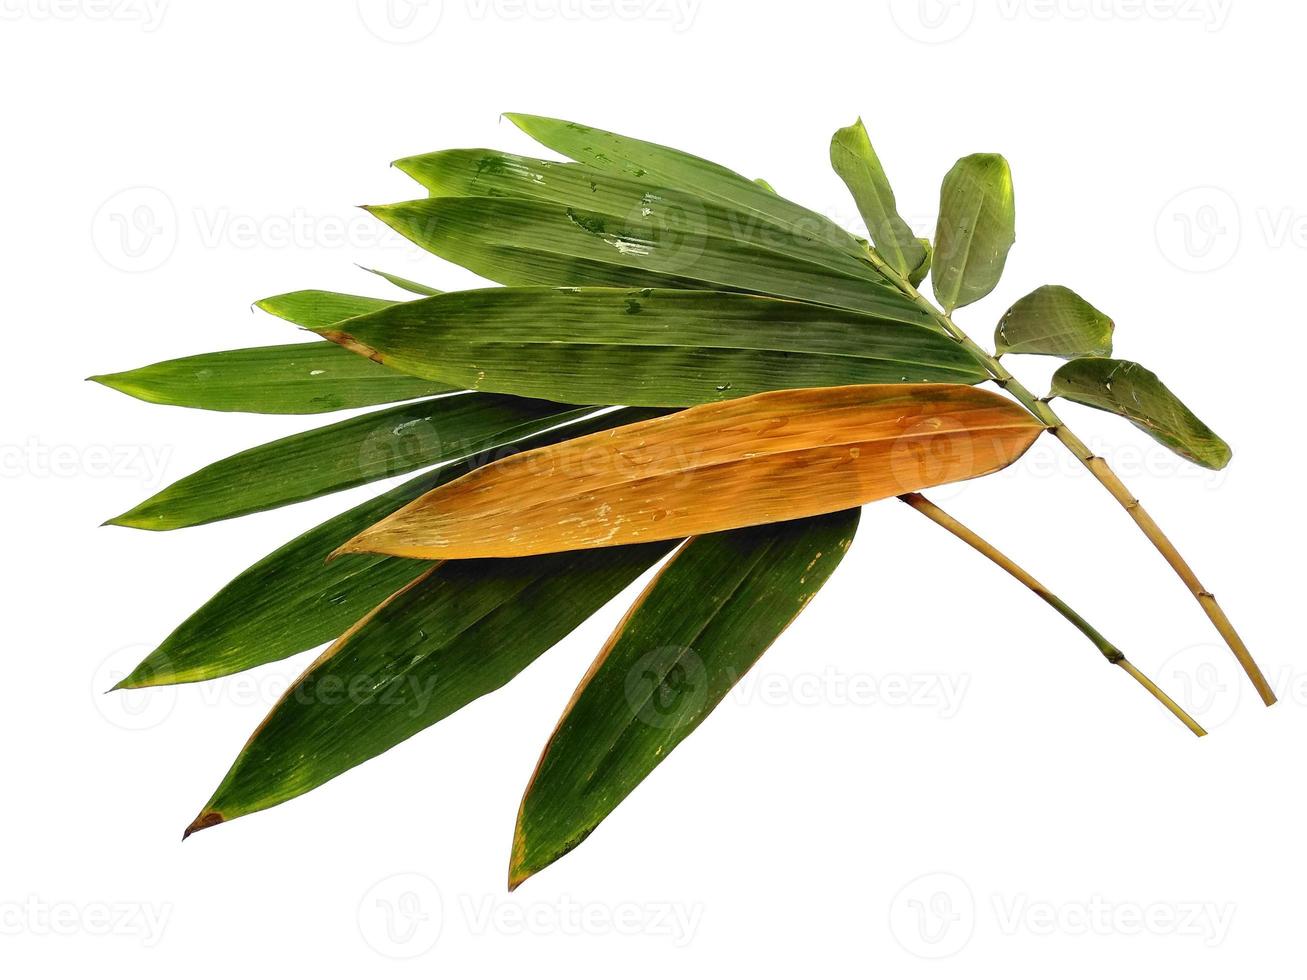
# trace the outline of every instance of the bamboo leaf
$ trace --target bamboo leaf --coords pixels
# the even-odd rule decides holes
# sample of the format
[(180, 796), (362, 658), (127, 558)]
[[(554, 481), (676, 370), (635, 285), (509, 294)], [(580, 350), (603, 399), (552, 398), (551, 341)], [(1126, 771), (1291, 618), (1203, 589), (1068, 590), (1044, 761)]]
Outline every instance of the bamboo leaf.
[(322, 331), (324, 336), (406, 374), (440, 380), (454, 386), (580, 403), (682, 407), (780, 388), (824, 387), (860, 383), (937, 382), (979, 383), (988, 377), (983, 367), (957, 343), (935, 331), (829, 307), (737, 293), (646, 289), (511, 287), (452, 293), (387, 309)]
[(766, 253), (779, 253), (804, 263), (822, 266), (829, 272), (883, 285), (884, 279), (863, 257), (849, 254), (809, 235), (797, 234), (772, 219), (691, 194), (676, 186), (669, 187), (580, 164), (548, 161), (489, 150), (447, 150), (396, 161), (396, 166), (420, 182), (433, 197), (504, 197), (563, 205), (584, 214), (605, 215), (610, 221), (644, 229), (657, 229), (689, 245), (701, 238), (743, 241)]
[(879, 254), (901, 275), (906, 277), (917, 272), (928, 259), (921, 242), (898, 213), (894, 194), (860, 117), (853, 125), (839, 130), (833, 135), (830, 147), (831, 164), (851, 193)]
[(201, 354), (165, 361), (124, 372), (93, 376), (89, 379), (147, 402), (217, 411), (274, 414), (314, 414), (387, 403), (450, 392), (458, 389), (436, 382), (408, 377), (333, 344), (322, 342), (250, 348)]
[(944, 178), (935, 243), (932, 278), (935, 295), (948, 313), (981, 299), (994, 289), (1000, 279), (1008, 252), (1015, 240), (1015, 213), (1011, 174), (1006, 160), (998, 154), (976, 154), (960, 159)]
[(326, 558), (345, 541), (421, 495), (490, 462), (522, 450), (657, 416), (648, 410), (623, 409), (579, 419), (424, 474), (333, 517), (291, 540), (238, 575), (173, 631), (117, 688), (133, 688), (209, 680), (282, 659), (337, 638), (351, 625), (430, 566), (429, 562), (375, 555), (351, 555), (329, 563)]
[(504, 116), (542, 145), (578, 162), (657, 185), (680, 188), (699, 197), (731, 207), (761, 221), (773, 223), (795, 235), (825, 244), (833, 249), (861, 258), (862, 249), (853, 236), (825, 217), (776, 194), (771, 190), (721, 165), (681, 151), (564, 120), (519, 113), (508, 113)]
[(1112, 350), (1113, 321), (1073, 291), (1064, 286), (1046, 284), (1016, 302), (1002, 317), (995, 331), (995, 348), (998, 353), (1024, 353), (1050, 355), (1065, 358), (1109, 355)]
[(647, 588), (605, 646), (576, 691), (542, 755), (521, 803), (509, 871), (511, 889), (577, 846), (709, 714), (809, 602), (842, 560), (857, 528), (857, 509), (835, 514), (696, 537), (685, 543)]
[(741, 290), (849, 308), (900, 322), (934, 326), (930, 316), (893, 287), (843, 273), (738, 239), (703, 234), (691, 223), (672, 223), (660, 212), (616, 215), (552, 202), (501, 197), (442, 197), (371, 207), (367, 210), (405, 237), (437, 255), (503, 285), (672, 287)]
[(422, 296), (433, 296), (440, 295), (443, 291), (391, 273), (365, 267), (360, 267), (367, 271), (382, 278), (401, 289)]
[(1058, 369), (1053, 376), (1051, 396), (1058, 396), (1124, 417), (1165, 446), (1185, 458), (1210, 469), (1223, 469), (1232, 456), (1229, 446), (1189, 410), (1152, 372), (1135, 362), (1109, 358), (1087, 357), (1070, 361)]
[(440, 563), (387, 601), (343, 636), (297, 680), (257, 729), (187, 834), (294, 798), (385, 751), (503, 685), (588, 618), (670, 550), (670, 542), (501, 561)]
[(133, 508), (105, 523), (150, 530), (169, 530), (222, 520), (283, 506), (491, 449), (584, 413), (586, 409), (540, 401), (465, 392), (387, 408), (260, 445), (211, 464), (169, 486)]
[(827, 513), (936, 484), (967, 479), (1000, 469), (1019, 457), (1042, 431), (1040, 423), (1018, 405), (991, 392), (956, 385), (873, 385), (772, 392), (691, 408), (683, 412), (537, 450), (492, 465), (426, 495), (345, 544), (340, 553), (368, 551), (427, 558), (505, 557), (682, 537)]
[[(125, 372), (93, 376), (89, 379), (148, 402), (211, 410), (273, 414), (313, 414), (406, 400), (458, 390), (444, 385), (404, 376), (329, 344), (313, 343), (251, 348), (202, 354), (161, 362)], [(303, 290), (260, 299), (257, 307), (305, 328), (320, 328), (399, 305), (391, 301), (319, 290)]]
[(257, 301), (255, 305), (265, 311), (302, 327), (310, 328), (323, 327), (352, 317), (374, 312), (395, 305), (393, 301), (320, 290), (301, 290), (273, 296)]

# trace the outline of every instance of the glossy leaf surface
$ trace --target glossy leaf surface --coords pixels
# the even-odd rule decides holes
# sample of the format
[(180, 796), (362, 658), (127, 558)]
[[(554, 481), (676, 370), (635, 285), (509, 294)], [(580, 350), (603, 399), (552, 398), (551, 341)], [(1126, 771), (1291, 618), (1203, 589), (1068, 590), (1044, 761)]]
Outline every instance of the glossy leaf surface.
[(484, 695), (502, 686), (593, 614), (670, 550), (669, 542), (510, 560), (440, 563), (371, 613), (335, 643), (301, 676), (260, 725), (188, 833), (287, 801), (382, 753)]
[(932, 330), (823, 306), (736, 293), (681, 290), (517, 287), (452, 293), (387, 309), (322, 331), (326, 337), (407, 374), (440, 380), (453, 386), (579, 403), (661, 406), (686, 406), (784, 388), (824, 387), (863, 383), (936, 382), (978, 383), (987, 377), (983, 367), (956, 342)]
[(149, 530), (169, 530), (232, 518), (290, 504), (488, 450), (585, 413), (585, 409), (540, 401), (477, 393), (463, 393), (401, 405), (366, 414), (266, 443), (217, 461), (180, 480), (107, 523)]
[(1015, 240), (1015, 215), (1012, 178), (1007, 162), (998, 154), (976, 154), (960, 159), (943, 180), (932, 270), (932, 282), (935, 295), (947, 313), (981, 299), (992, 291), (1000, 280), (1008, 252)]
[(770, 188), (711, 161), (672, 148), (564, 120), (519, 113), (505, 113), (505, 117), (543, 145), (571, 159), (653, 184), (680, 189), (710, 201), (715, 201), (851, 256), (861, 257), (861, 247), (852, 235), (825, 217), (778, 195)]
[(1073, 291), (1063, 286), (1046, 284), (1016, 302), (1002, 317), (995, 331), (995, 348), (997, 353), (1024, 353), (1050, 355), (1065, 358), (1109, 355), (1112, 349), (1113, 321)]
[(857, 528), (858, 510), (702, 536), (689, 540), (650, 584), (607, 643), (578, 688), (543, 753), (520, 807), (510, 866), (510, 887), (514, 887), (576, 846), (695, 729), (810, 601), (842, 560)]
[(1220, 469), (1227, 465), (1232, 455), (1230, 447), (1193, 413), (1152, 372), (1135, 362), (1109, 358), (1079, 358), (1061, 366), (1053, 376), (1051, 395), (1061, 397), (1124, 417), (1177, 454), (1207, 468)]
[(130, 688), (207, 680), (283, 659), (336, 638), (369, 611), (429, 567), (428, 562), (377, 555), (352, 555), (328, 562), (327, 557), (345, 541), (426, 492), (512, 453), (652, 417), (648, 410), (624, 409), (567, 422), (564, 426), (518, 440), (489, 453), (477, 455), (424, 474), (325, 521), (281, 546), (241, 573), (186, 619), (117, 687)]
[(546, 201), (499, 197), (440, 197), (367, 208), (369, 212), (418, 245), (481, 276), (505, 285), (670, 287), (749, 291), (854, 309), (901, 322), (933, 325), (930, 316), (892, 287), (801, 260), (738, 238), (713, 236), (668, 221), (660, 211), (615, 214)]
[(455, 391), (448, 385), (406, 376), (330, 343), (309, 343), (240, 349), (202, 354), (165, 361), (128, 371), (94, 376), (90, 379), (147, 402), (218, 411), (272, 414), (313, 414), (401, 401)]
[(833, 168), (847, 186), (864, 221), (877, 251), (900, 275), (906, 277), (917, 272), (928, 259), (927, 251), (908, 225), (898, 214), (895, 196), (860, 118), (853, 125), (839, 130), (833, 136), (830, 147), (830, 159)]
[(543, 160), (489, 150), (451, 150), (398, 160), (395, 165), (416, 179), (435, 197), (503, 197), (551, 203), (574, 209), (577, 213), (600, 214), (636, 228), (645, 228), (692, 246), (698, 239), (724, 239), (747, 243), (767, 254), (780, 253), (806, 265), (816, 265), (842, 275), (883, 285), (882, 276), (865, 260), (808, 235), (797, 233), (769, 218), (725, 203), (704, 199), (678, 187), (661, 186), (618, 173), (579, 164)]

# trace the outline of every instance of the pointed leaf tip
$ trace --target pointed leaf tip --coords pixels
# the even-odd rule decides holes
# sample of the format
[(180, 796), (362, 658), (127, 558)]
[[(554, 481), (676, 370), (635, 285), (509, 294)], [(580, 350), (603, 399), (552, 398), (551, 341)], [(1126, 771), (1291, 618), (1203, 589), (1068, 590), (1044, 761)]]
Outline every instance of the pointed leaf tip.
[(860, 117), (853, 125), (839, 130), (832, 136), (829, 153), (832, 167), (847, 186), (862, 217), (877, 251), (901, 277), (915, 275), (926, 259), (925, 247), (898, 213), (894, 194)]
[[(505, 561), (438, 563), (420, 574), (351, 627), (285, 692), (239, 755), (205, 807), (231, 820), (287, 801), (388, 750), (506, 684), (672, 550), (669, 542)], [(319, 693), (340, 682), (356, 694), (349, 699), (323, 698)]]
[(1084, 357), (1066, 362), (1053, 376), (1050, 397), (1060, 397), (1124, 417), (1172, 451), (1203, 467), (1219, 470), (1228, 464), (1233, 454), (1230, 446), (1197, 417), (1155, 374), (1136, 362), (1102, 357)]
[[(133, 670), (128, 682), (148, 679), (150, 686), (208, 680), (281, 659), (338, 638), (361, 617), (410, 582), (423, 566), (398, 559), (378, 562), (368, 558), (326, 563), (327, 555), (343, 541), (426, 492), (486, 464), (488, 455), (481, 453), (433, 470), (337, 515), (283, 544), (235, 577), (174, 630)], [(495, 457), (652, 416), (649, 411), (626, 409), (600, 415), (586, 414), (583, 419), (570, 417), (540, 430), (516, 433)]]
[(664, 565), (607, 642), (579, 686), (542, 755), (522, 800), (515, 831), (509, 883), (520, 882), (576, 848), (704, 719), (800, 613), (842, 561), (857, 529), (858, 509), (828, 515), (692, 538)]
[(183, 841), (196, 832), (215, 826), (225, 821), (225, 817), (219, 812), (206, 810), (199, 815), (185, 830), (183, 834)]

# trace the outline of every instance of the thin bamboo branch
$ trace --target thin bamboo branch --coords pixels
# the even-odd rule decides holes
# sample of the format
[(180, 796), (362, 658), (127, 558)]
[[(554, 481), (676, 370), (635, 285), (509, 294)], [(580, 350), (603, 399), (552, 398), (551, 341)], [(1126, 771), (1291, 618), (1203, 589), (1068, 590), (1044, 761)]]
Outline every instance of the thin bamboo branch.
[(1153, 682), (1127, 660), (1123, 652), (1108, 640), (1079, 614), (1032, 575), (1001, 551), (919, 493), (899, 495), (899, 499), (954, 535), (993, 562), (1055, 609), (1089, 639), (1110, 663), (1122, 668), (1162, 704), (1193, 733), (1200, 737), (1207, 733), (1190, 715)]
[(1049, 427), (1050, 432), (1071, 451), (1126, 511), (1183, 582), (1232, 651), (1266, 705), (1275, 704), (1276, 696), (1244, 642), (1214, 596), (1202, 583), (1175, 546), (1102, 457), (1096, 456), (1067, 426), (1045, 399), (1036, 397), (1002, 365), (998, 359), (978, 344), (909, 282), (888, 265), (869, 247), (866, 254), (878, 271), (934, 318), (945, 331), (983, 364), (994, 381)]

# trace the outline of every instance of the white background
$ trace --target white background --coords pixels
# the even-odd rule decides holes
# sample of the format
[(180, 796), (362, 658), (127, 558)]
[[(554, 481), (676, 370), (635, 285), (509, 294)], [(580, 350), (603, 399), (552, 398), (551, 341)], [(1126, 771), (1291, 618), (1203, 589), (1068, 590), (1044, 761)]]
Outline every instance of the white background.
[[(3, 400), (4, 798), (0, 828), (0, 966), (15, 976), (219, 977), (295, 969), (319, 976), (690, 975), (955, 977), (1144, 974), (1297, 976), (1304, 905), (1301, 743), (1307, 706), (1301, 632), (1301, 280), (1307, 253), (1301, 58), (1307, 8), (1247, 0), (804, 3), (710, 0), (478, 0), (279, 2), (0, 0), (4, 317)], [(826, 162), (829, 133), (863, 114), (911, 222), (930, 232), (942, 174), (960, 154), (1001, 150), (1015, 170), (1019, 238), (1000, 289), (960, 317), (981, 338), (1014, 299), (1044, 282), (1068, 283), (1117, 319), (1118, 354), (1149, 364), (1236, 448), (1232, 467), (1217, 475), (1178, 462), (1125, 422), (1070, 405), (1064, 413), (1158, 515), (1239, 625), (1283, 699), (1265, 711), (1192, 601), (1111, 500), (1050, 440), (1005, 474), (935, 495), (1065, 594), (1212, 729), (1195, 740), (1051, 612), (984, 561), (895, 501), (867, 508), (855, 547), (834, 579), (737, 692), (581, 848), (510, 896), (503, 885), (518, 796), (561, 706), (624, 607), (620, 599), (499, 693), (304, 798), (179, 842), (252, 726), (311, 654), (224, 681), (126, 698), (101, 694), (193, 608), (255, 558), (375, 488), (227, 523), (159, 535), (96, 525), (175, 479), (230, 452), (325, 420), (211, 414), (145, 405), (80, 379), (188, 353), (298, 339), (291, 327), (249, 308), (257, 297), (306, 286), (394, 295), (356, 261), (456, 288), (475, 279), (382, 233), (355, 205), (419, 195), (388, 160), (452, 145), (532, 151), (503, 110), (559, 115), (676, 145), (728, 164), (856, 228), (858, 216)], [(1019, 372), (1042, 386), (1052, 365), (1025, 358)]]

